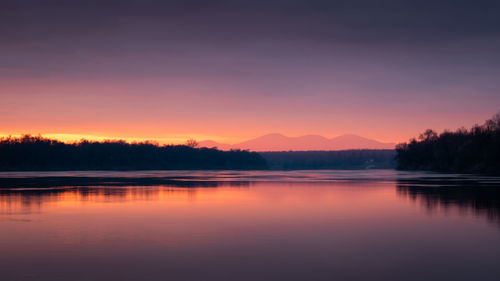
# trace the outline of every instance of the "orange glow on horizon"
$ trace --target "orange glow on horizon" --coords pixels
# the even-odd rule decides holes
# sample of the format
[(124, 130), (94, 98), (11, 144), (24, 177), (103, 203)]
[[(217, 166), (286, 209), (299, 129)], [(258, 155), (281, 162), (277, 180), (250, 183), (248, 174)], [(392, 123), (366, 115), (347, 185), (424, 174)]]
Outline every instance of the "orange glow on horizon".
[(171, 136), (147, 138), (143, 137), (113, 136), (106, 136), (82, 134), (70, 134), (58, 133), (36, 134), (26, 133), (14, 134), (0, 133), (0, 138), (5, 138), (12, 137), (17, 138), (24, 135), (39, 136), (45, 138), (57, 140), (66, 143), (72, 143), (79, 142), (84, 140), (101, 142), (106, 141), (124, 141), (128, 143), (152, 142), (161, 145), (176, 145), (185, 144), (190, 139), (194, 139), (197, 141), (204, 141), (208, 140), (217, 142), (219, 143), (232, 145), (241, 142), (247, 141), (251, 139), (235, 139), (231, 140), (226, 138), (220, 137), (196, 135), (189, 135), (183, 136), (177, 135)]
[(39, 135), (44, 138), (54, 139), (66, 143), (71, 143), (78, 142), (83, 140), (103, 142), (101, 141), (115, 141), (122, 140), (128, 143), (139, 142), (155, 142), (161, 145), (168, 144), (184, 144), (185, 142), (194, 137), (188, 136), (174, 136), (158, 138), (150, 138), (119, 136), (102, 136), (98, 135), (76, 134), (53, 133), (41, 134), (31, 134), (27, 133), (17, 134), (12, 134), (0, 133), (0, 138), (15, 137), (20, 137), (23, 135), (28, 135), (37, 136)]

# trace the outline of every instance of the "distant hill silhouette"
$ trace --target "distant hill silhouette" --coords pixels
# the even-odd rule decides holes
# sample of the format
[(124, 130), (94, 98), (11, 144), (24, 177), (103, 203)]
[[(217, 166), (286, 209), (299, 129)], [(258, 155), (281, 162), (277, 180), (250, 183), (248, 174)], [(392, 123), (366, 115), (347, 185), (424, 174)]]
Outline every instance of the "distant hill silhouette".
[(246, 149), (254, 151), (307, 151), (330, 150), (372, 149), (395, 149), (395, 143), (385, 143), (355, 135), (347, 134), (332, 138), (328, 138), (318, 135), (308, 135), (296, 137), (289, 137), (276, 133), (269, 134), (250, 140), (234, 144), (229, 144), (219, 143), (210, 140), (198, 142), (201, 147), (216, 147), (223, 150), (238, 149)]

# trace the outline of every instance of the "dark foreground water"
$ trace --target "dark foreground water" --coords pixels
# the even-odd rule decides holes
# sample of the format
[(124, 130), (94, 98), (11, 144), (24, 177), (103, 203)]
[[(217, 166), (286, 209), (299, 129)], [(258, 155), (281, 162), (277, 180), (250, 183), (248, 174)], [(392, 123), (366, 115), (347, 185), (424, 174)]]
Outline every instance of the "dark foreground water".
[(402, 172), (381, 170), (375, 171), (217, 172), (170, 171), (166, 172), (110, 172), (0, 173), (0, 280), (238, 280), (500, 280), (500, 180), (494, 178)]

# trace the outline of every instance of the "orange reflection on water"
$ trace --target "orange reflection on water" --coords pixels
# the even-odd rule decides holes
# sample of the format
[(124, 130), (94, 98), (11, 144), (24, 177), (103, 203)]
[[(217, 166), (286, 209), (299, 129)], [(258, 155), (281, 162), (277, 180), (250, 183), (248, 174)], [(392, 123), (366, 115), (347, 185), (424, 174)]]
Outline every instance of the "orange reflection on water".
[[(209, 187), (142, 186), (136, 187), (90, 187), (29, 190), (0, 190), (0, 250), (0, 268), (7, 272), (5, 280), (73, 280), (139, 280), (151, 275), (157, 279), (198, 280), (211, 275), (213, 280), (234, 280), (243, 275), (243, 280), (276, 280), (286, 271), (288, 279), (306, 280), (314, 272), (321, 272), (320, 280), (329, 280), (337, 273), (340, 279), (366, 280), (368, 276), (375, 274), (385, 280), (398, 280), (397, 272), (402, 268), (410, 273), (416, 263), (430, 256), (435, 257), (436, 270), (461, 262), (473, 262), (481, 258), (480, 265), (488, 269), (500, 251), (500, 245), (492, 243), (498, 239), (498, 229), (484, 220), (452, 213), (430, 215), (420, 205), (406, 199), (407, 192), (422, 192), (402, 189), (393, 181), (267, 182), (212, 182)], [(467, 251), (468, 256), (446, 254), (446, 259), (439, 259), (441, 252), (452, 252), (456, 250)], [(423, 280), (430, 276), (425, 274), (413, 280)], [(19, 279), (19, 271), (30, 275)], [(480, 238), (469, 244), (470, 237)], [(380, 267), (389, 269), (381, 272)]]
[[(11, 191), (2, 193), (0, 197), (0, 214), (2, 214), (2, 224), (7, 224), (1, 236), (15, 235), (24, 232), (24, 227), (35, 228), (37, 233), (46, 232), (45, 235), (36, 235), (37, 239), (52, 237), (62, 238), (66, 241), (79, 241), (84, 238), (93, 240), (108, 239), (114, 233), (125, 233), (149, 229), (148, 235), (157, 233), (157, 242), (187, 241), (196, 242), (196, 232), (205, 238), (212, 235), (222, 240), (225, 234), (232, 236), (236, 231), (239, 235), (252, 234), (255, 227), (268, 227), (277, 223), (285, 227), (296, 227), (298, 222), (302, 224), (315, 224), (328, 219), (350, 220), (354, 218), (363, 219), (368, 214), (388, 212), (393, 207), (394, 190), (386, 188), (373, 188), (373, 185), (344, 185), (295, 183), (283, 185), (283, 183), (259, 183), (233, 186), (225, 183), (216, 188), (184, 188), (164, 186), (148, 187), (109, 187), (67, 188), (48, 190), (37, 190)], [(27, 220), (31, 224), (22, 224)]]

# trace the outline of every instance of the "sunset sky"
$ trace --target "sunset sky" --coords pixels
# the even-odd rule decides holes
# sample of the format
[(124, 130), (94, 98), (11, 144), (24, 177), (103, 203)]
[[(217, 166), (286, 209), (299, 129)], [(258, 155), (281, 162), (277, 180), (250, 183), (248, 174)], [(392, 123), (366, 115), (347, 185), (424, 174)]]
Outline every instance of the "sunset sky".
[(481, 123), (500, 110), (500, 2), (483, 0), (471, 1), (389, 1), (356, 0), (343, 1), (325, 0), (247, 0), (174, 1), (90, 0), (8, 0), (0, 2), (0, 135), (39, 134), (65, 139), (92, 138), (120, 138), (128, 140), (157, 140), (162, 143), (183, 142), (189, 138), (234, 143), (269, 133), (280, 133), (290, 136), (316, 134), (331, 137), (344, 134), (355, 134), (385, 142), (403, 142), (430, 127), (438, 131)]

